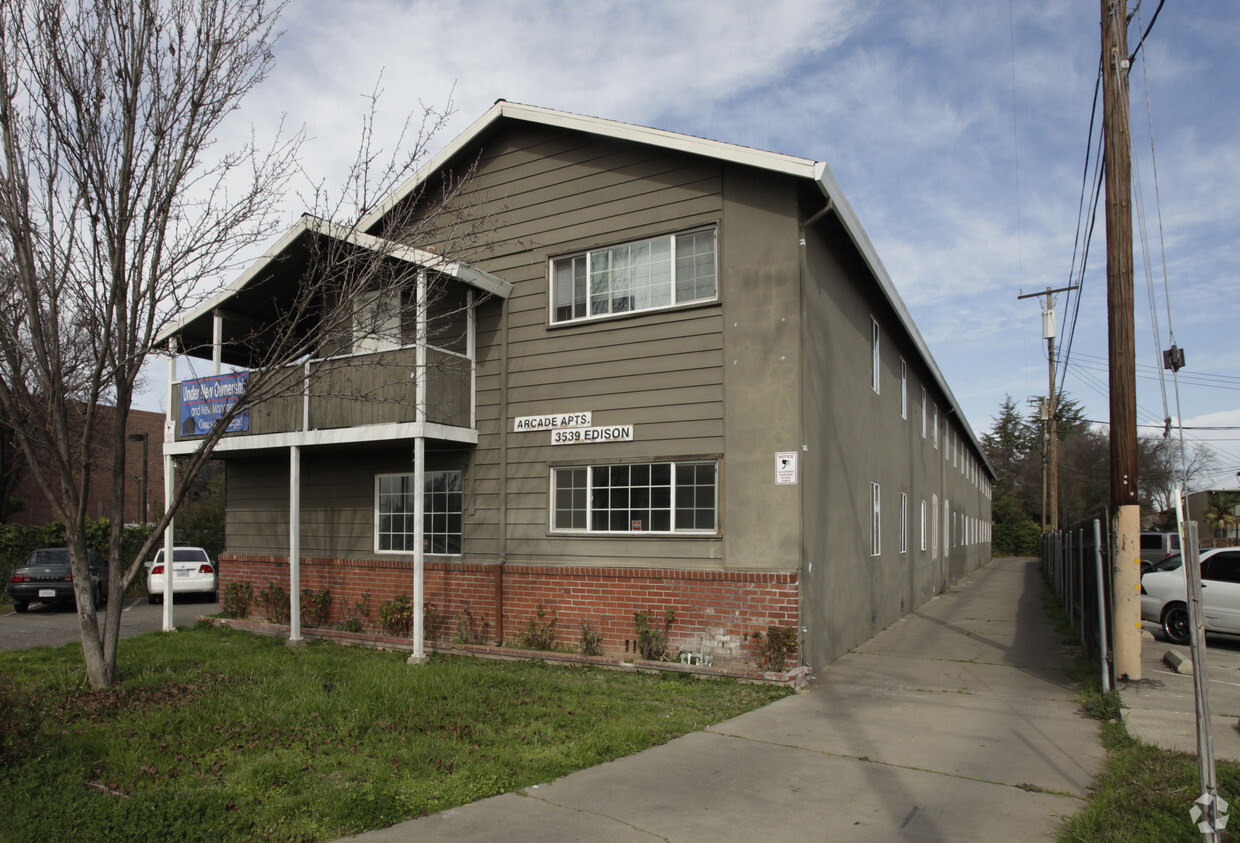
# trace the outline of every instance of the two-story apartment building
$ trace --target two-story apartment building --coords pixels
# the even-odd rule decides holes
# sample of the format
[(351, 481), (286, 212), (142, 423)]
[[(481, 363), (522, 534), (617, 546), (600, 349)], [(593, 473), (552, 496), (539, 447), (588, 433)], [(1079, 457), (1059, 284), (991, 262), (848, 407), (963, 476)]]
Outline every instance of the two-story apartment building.
[[(718, 664), (755, 661), (745, 635), (772, 625), (797, 627), (799, 663), (820, 668), (990, 558), (990, 473), (977, 439), (826, 164), (678, 134), (501, 101), (349, 232), (306, 217), (246, 274), (164, 334), (188, 353), (247, 368), (257, 359), (238, 338), (279, 314), (299, 288), (311, 239), (326, 238), (377, 250), (406, 270), (409, 302), (429, 302), (432, 285), (446, 302), (436, 336), (433, 307), (385, 316), (377, 299), (357, 297), (355, 322), (387, 328), (323, 344), (305, 360), (300, 394), (253, 406), (245, 429), (224, 437), (215, 455), (227, 462), (227, 546), (223, 577), (330, 589), (336, 616), (367, 593), (370, 608), (410, 588), (417, 567), (448, 636), (466, 616), (496, 640), (512, 640), (540, 606), (558, 618), (562, 643), (573, 645), (581, 621), (601, 634), (604, 653), (621, 654), (635, 646), (634, 612), (673, 613), (671, 648), (710, 654)], [(459, 226), (487, 221), (469, 261), (447, 261), (449, 229), (441, 225), (417, 248), (401, 244), (396, 224), (447, 180), (460, 185), (450, 201)], [(186, 423), (165, 450), (180, 454), (197, 447), (198, 432)]]

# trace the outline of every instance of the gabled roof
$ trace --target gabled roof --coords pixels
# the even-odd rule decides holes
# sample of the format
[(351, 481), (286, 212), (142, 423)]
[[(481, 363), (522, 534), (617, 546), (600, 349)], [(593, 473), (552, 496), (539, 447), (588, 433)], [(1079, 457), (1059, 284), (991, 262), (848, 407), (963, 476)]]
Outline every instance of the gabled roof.
[(384, 216), (462, 151), (480, 142), (485, 134), (501, 120), (517, 120), (654, 146), (799, 178), (815, 183), (851, 239), (948, 403), (948, 412), (956, 416), (989, 469), (980, 441), (973, 431), (865, 231), (826, 163), (632, 124), (499, 100), (490, 109), (358, 222), (359, 230), (372, 230)]
[[(307, 241), (316, 235), (362, 248), (387, 258), (403, 261), (460, 281), (488, 294), (506, 298), (511, 294), (512, 284), (464, 262), (449, 260), (440, 255), (387, 240), (307, 214), (302, 216), (268, 251), (221, 291), (160, 332), (154, 340), (155, 345), (162, 345), (175, 336), (183, 337), (181, 348), (201, 348), (212, 344), (212, 315), (218, 310), (246, 315), (241, 321), (252, 322), (253, 306), (247, 300), (247, 293), (256, 295), (260, 285), (282, 275), (289, 275), (288, 284), (295, 284), (307, 249)], [(246, 365), (245, 361), (237, 360), (238, 365)]]

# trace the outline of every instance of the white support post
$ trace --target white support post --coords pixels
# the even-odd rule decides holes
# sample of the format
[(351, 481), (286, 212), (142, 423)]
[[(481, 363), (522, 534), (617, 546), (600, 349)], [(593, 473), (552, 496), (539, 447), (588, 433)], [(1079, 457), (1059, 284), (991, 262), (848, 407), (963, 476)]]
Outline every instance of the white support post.
[[(174, 600), (173, 595), (173, 565), (175, 538), (173, 518), (169, 518), (165, 531), (164, 542), (164, 581), (162, 623), (161, 629), (166, 632), (175, 630), (173, 619)], [(174, 439), (177, 420), (174, 415), (177, 386), (177, 341), (173, 337), (169, 342), (168, 392), (166, 425), (166, 440), (170, 434)], [(170, 511), (175, 488), (174, 461), (165, 448), (164, 459), (164, 496), (165, 512)]]
[(293, 444), (290, 448), (289, 510), (289, 581), (290, 617), (288, 646), (296, 646), (304, 643), (301, 632), (300, 609), (300, 446)]
[(408, 660), (409, 664), (424, 664), (427, 660), (424, 647), (424, 585), (425, 539), (424, 525), (425, 507), (425, 438), (423, 434), (426, 421), (427, 309), (427, 279), (425, 271), (419, 271), (417, 278), (416, 305), (416, 360), (415, 417), (419, 427), (414, 439), (414, 473), (413, 484), (414, 506), (414, 567), (412, 632), (413, 636), (413, 650)]
[(217, 308), (212, 315), (213, 334), (212, 349), (213, 374), (217, 376), (221, 374), (222, 362), (222, 337), (223, 331), (222, 329), (223, 317), (221, 313)]
[(474, 289), (469, 289), (467, 293), (467, 353), (470, 369), (470, 428), (476, 427), (477, 392), (476, 385), (477, 372), (476, 321), (476, 301)]

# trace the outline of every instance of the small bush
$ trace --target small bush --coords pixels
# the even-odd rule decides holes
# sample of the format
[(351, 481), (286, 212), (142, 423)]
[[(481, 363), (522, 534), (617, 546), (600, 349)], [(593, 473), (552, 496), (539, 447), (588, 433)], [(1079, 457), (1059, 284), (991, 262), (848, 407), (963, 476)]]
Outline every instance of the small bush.
[(281, 586), (270, 582), (259, 594), (257, 601), (257, 606), (260, 614), (267, 623), (288, 624), (290, 617), (290, 605), (289, 596)]
[(223, 586), (220, 593), (221, 603), (221, 609), (220, 613), (223, 617), (241, 619), (248, 617), (253, 601), (253, 586), (248, 582), (241, 581), (228, 583)]
[(661, 630), (651, 625), (650, 620), (654, 613), (638, 612), (634, 614), (638, 650), (642, 658), (646, 660), (658, 661), (663, 659), (667, 651), (667, 640), (671, 624), (674, 618), (674, 609), (669, 609), (665, 612), (663, 626)]
[(437, 605), (429, 602), (424, 602), (423, 609), (423, 636), (426, 641), (434, 642), (439, 640), (439, 630), (441, 623), (445, 620), (438, 608)]
[(404, 594), (398, 594), (392, 599), (381, 604), (379, 608), (379, 616), (380, 626), (384, 634), (395, 637), (406, 637), (410, 635), (413, 615), (413, 607), (411, 598)]
[(487, 636), (489, 628), (489, 622), (484, 618), (479, 626), (468, 609), (464, 609), (457, 617), (456, 629), (453, 636), (453, 642), (463, 644), (478, 645), (487, 643)]
[(602, 636), (598, 633), (590, 622), (583, 620), (580, 624), (580, 647), (582, 655), (593, 656), (601, 655), (601, 648)]
[(363, 593), (360, 600), (353, 603), (346, 609), (344, 619), (336, 624), (336, 629), (342, 631), (360, 633), (364, 631), (364, 620), (369, 617), (369, 593)]
[(758, 652), (760, 657), (759, 668), (768, 671), (785, 671), (787, 655), (795, 649), (797, 643), (796, 626), (768, 626), (765, 638), (760, 630), (746, 636)]
[(535, 616), (529, 618), (525, 627), (518, 637), (518, 645), (523, 648), (537, 650), (553, 650), (555, 641), (558, 618), (553, 614), (547, 621), (547, 613), (540, 603)]
[(39, 728), (39, 718), (27, 695), (21, 692), (10, 679), (0, 674), (0, 765), (7, 766), (26, 756), (32, 750)]
[(324, 625), (330, 612), (331, 599), (329, 590), (325, 589), (318, 591), (311, 589), (302, 589), (301, 596), (300, 616), (302, 626), (308, 628), (317, 628)]

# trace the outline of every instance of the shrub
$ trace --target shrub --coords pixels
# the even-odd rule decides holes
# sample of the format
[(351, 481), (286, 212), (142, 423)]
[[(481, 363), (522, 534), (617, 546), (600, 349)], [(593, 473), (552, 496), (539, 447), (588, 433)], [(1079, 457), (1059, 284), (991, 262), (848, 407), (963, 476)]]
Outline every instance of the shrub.
[(453, 638), (454, 643), (476, 645), (487, 643), (487, 635), (489, 628), (489, 623), (484, 616), (480, 626), (476, 622), (468, 608), (464, 609), (457, 617), (456, 629)]
[(581, 634), (580, 643), (581, 654), (589, 656), (596, 656), (601, 655), (601, 646), (602, 636), (598, 633), (590, 622), (583, 620), (580, 624), (580, 630)]
[(768, 626), (765, 638), (760, 630), (746, 636), (761, 656), (759, 667), (767, 671), (784, 671), (788, 654), (795, 649), (797, 642), (796, 626)]
[(380, 605), (379, 610), (380, 627), (385, 634), (395, 637), (406, 637), (410, 635), (411, 631), (413, 612), (412, 600), (408, 595), (399, 594)]
[(325, 589), (318, 591), (311, 589), (302, 589), (301, 596), (300, 614), (302, 626), (308, 628), (316, 628), (321, 626), (325, 623), (330, 612), (331, 600), (329, 590)]
[(364, 631), (364, 621), (369, 615), (369, 593), (363, 593), (360, 600), (353, 603), (346, 609), (344, 619), (336, 624), (336, 629), (342, 631), (360, 633)]
[(224, 584), (220, 591), (221, 607), (220, 614), (224, 617), (242, 619), (248, 617), (253, 601), (253, 588), (249, 582), (241, 581)]
[(523, 648), (537, 650), (553, 650), (556, 636), (557, 617), (553, 615), (547, 621), (547, 613), (540, 603), (536, 615), (529, 618), (525, 627), (518, 637), (518, 645)]
[(282, 587), (270, 582), (260, 593), (257, 600), (258, 609), (260, 614), (267, 623), (288, 624), (290, 617), (290, 603), (288, 595)]
[(663, 626), (661, 630), (651, 625), (650, 620), (654, 613), (638, 612), (634, 614), (638, 651), (643, 659), (657, 661), (662, 660), (666, 654), (668, 634), (674, 617), (674, 609), (668, 609), (665, 613)]
[(425, 640), (433, 642), (439, 640), (439, 628), (444, 619), (435, 603), (424, 602), (423, 607), (423, 635)]

